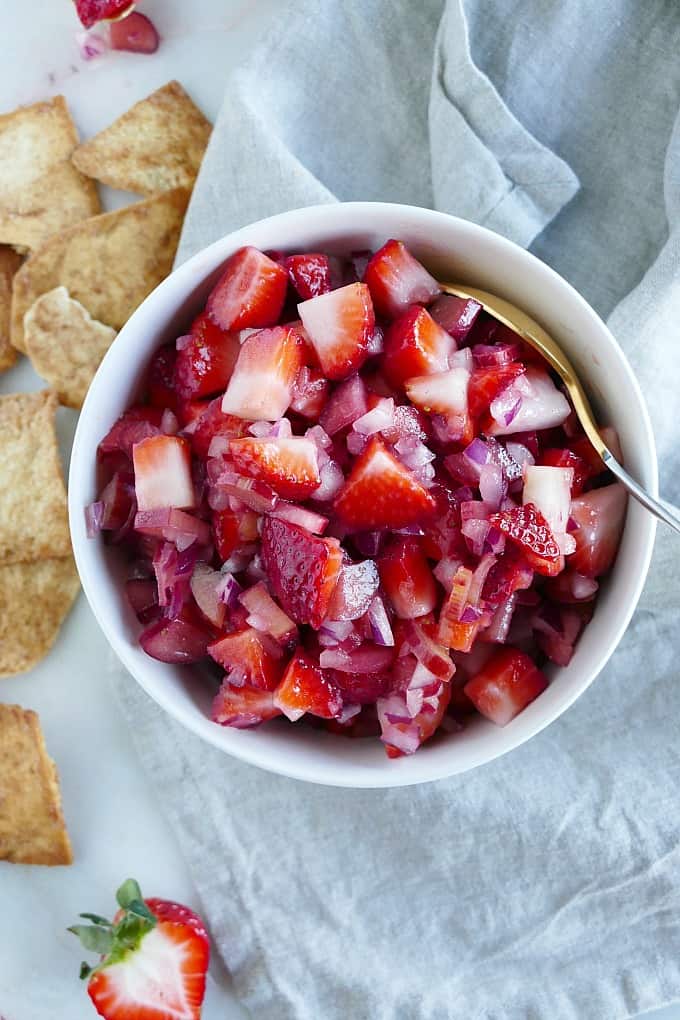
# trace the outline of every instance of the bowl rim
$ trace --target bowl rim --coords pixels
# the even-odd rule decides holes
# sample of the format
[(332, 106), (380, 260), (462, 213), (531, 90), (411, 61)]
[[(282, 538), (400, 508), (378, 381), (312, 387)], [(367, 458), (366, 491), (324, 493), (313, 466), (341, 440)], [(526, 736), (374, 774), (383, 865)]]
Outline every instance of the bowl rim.
[(390, 768), (367, 774), (366, 769), (351, 776), (352, 766), (337, 760), (319, 776), (313, 775), (302, 759), (275, 761), (270, 747), (256, 740), (226, 748), (222, 739), (223, 730), (197, 711), (190, 716), (169, 698), (165, 701), (148, 687), (128, 644), (122, 638), (122, 627), (104, 612), (99, 600), (96, 562), (102, 559), (93, 551), (100, 546), (84, 538), (83, 512), (89, 466), (84, 458), (93, 456), (92, 439), (87, 423), (112, 360), (152, 306), (177, 289), (182, 291), (203, 281), (237, 248), (250, 242), (248, 236), (255, 227), (262, 230), (293, 224), (298, 232), (307, 224), (317, 227), (319, 215), (357, 217), (379, 213), (388, 217), (415, 216), (421, 224), (446, 222), (463, 236), (481, 234), (503, 251), (526, 260), (529, 271), (558, 284), (591, 320), (594, 329), (604, 330), (618, 354), (620, 365), (637, 400), (638, 425), (641, 433), (640, 448), (645, 457), (646, 485), (653, 495), (658, 495), (658, 465), (653, 431), (645, 399), (629, 361), (605, 322), (567, 280), (528, 250), (489, 228), (447, 213), (401, 203), (357, 201), (313, 205), (290, 210), (254, 221), (226, 234), (192, 255), (146, 297), (117, 335), (99, 367), (81, 410), (72, 446), (68, 483), (69, 520), (75, 561), (89, 606), (113, 651), (129, 673), (151, 699), (181, 725), (222, 752), (244, 762), (285, 777), (333, 787), (374, 789), (407, 786), (443, 779), (484, 765), (524, 744), (564, 714), (598, 676), (621, 641), (639, 601), (649, 571), (656, 532), (656, 521), (651, 514), (642, 518), (635, 540), (644, 544), (636, 578), (631, 584), (628, 600), (595, 661), (583, 678), (548, 717), (535, 721), (528, 732), (512, 732), (499, 727), (498, 749), (468, 752), (466, 761), (420, 759), (419, 766), (406, 773), (399, 766), (402, 761), (415, 762), (419, 755), (389, 761)]

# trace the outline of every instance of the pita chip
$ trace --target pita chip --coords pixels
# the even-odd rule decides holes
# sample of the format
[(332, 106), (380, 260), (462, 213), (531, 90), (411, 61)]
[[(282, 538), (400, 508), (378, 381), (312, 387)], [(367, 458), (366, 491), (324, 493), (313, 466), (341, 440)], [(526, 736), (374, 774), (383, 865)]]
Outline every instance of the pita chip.
[(16, 350), (10, 342), (10, 320), (11, 314), (12, 280), (24, 259), (10, 246), (0, 245), (0, 372), (12, 367), (16, 359)]
[(69, 612), (79, 590), (79, 580), (72, 556), (39, 560), (31, 563), (17, 563), (0, 566), (0, 677), (12, 676), (32, 669), (46, 656), (56, 640), (63, 622)]

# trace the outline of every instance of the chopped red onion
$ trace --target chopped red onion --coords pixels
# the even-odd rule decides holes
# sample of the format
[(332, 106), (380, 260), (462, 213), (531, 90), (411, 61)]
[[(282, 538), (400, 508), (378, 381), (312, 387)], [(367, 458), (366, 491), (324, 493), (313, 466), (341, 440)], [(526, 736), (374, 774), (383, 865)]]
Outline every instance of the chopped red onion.
[(446, 330), (458, 344), (462, 342), (470, 331), (481, 310), (481, 305), (475, 300), (442, 293), (429, 307), (428, 310), (434, 320)]
[(490, 412), (495, 421), (503, 428), (510, 426), (518, 414), (522, 404), (522, 394), (518, 392), (515, 386), (511, 384), (502, 391), (490, 404)]
[(422, 690), (424, 696), (429, 696), (433, 691), (438, 690), (440, 683), (440, 679), (428, 669), (422, 662), (418, 661), (414, 669), (408, 684), (407, 690)]
[(502, 500), (507, 491), (507, 484), (505, 481), (501, 467), (495, 463), (486, 463), (481, 467), (479, 482), (479, 491), (483, 502), (488, 504), (495, 509), (499, 508)]
[(423, 707), (424, 697), (423, 690), (419, 688), (408, 688), (405, 694), (405, 697), (407, 708), (409, 715), (413, 718), (419, 714)]
[(366, 386), (359, 375), (355, 375), (340, 383), (331, 395), (327, 404), (320, 417), (320, 424), (327, 433), (331, 436), (352, 423), (367, 413), (368, 409)]
[(272, 488), (259, 480), (239, 475), (226, 469), (209, 492), (209, 503), (212, 509), (220, 509), (215, 504), (217, 496), (233, 496), (249, 507), (259, 512), (273, 511), (279, 502), (279, 498)]
[(101, 501), (96, 501), (86, 506), (85, 511), (86, 532), (88, 538), (94, 538), (101, 531), (104, 514), (104, 503)]
[(463, 455), (478, 471), (477, 477), (479, 477), (479, 468), (489, 462), (491, 454), (489, 447), (481, 438), (475, 437), (463, 452)]
[(78, 45), (80, 54), (83, 60), (88, 61), (95, 59), (107, 53), (111, 50), (111, 43), (108, 25), (104, 22), (100, 22), (92, 29), (85, 31), (78, 32), (75, 37)]
[(383, 599), (377, 594), (372, 600), (367, 612), (367, 616), (370, 627), (371, 635), (376, 645), (388, 647), (393, 647), (395, 643), (394, 637), (389, 618), (386, 611)]
[(162, 432), (167, 435), (176, 435), (179, 430), (179, 423), (177, 417), (169, 408), (165, 408), (162, 415), (160, 428)]
[(330, 649), (326, 649), (320, 653), (319, 663), (322, 668), (335, 668), (342, 672), (357, 673), (376, 673), (388, 668), (393, 658), (394, 653), (391, 649), (370, 644), (364, 644), (359, 648), (350, 652), (335, 651)]
[(395, 724), (402, 723), (410, 724), (411, 718), (406, 705), (405, 699), (402, 695), (392, 694), (387, 697), (378, 699), (376, 703), (376, 708), (379, 720), (382, 726), (384, 721), (389, 721)]
[(369, 339), (366, 349), (369, 357), (382, 353), (384, 346), (384, 334), (382, 328), (376, 325)]
[(291, 503), (280, 501), (270, 515), (270, 516), (290, 522), (299, 526), (309, 531), (313, 534), (322, 535), (326, 529), (328, 522), (328, 518), (299, 506)]
[(511, 440), (507, 440), (505, 447), (509, 456), (522, 468), (535, 464), (535, 459), (528, 447), (521, 443)]
[(333, 447), (333, 442), (329, 434), (319, 424), (307, 429), (305, 433), (305, 438), (312, 440), (318, 448), (319, 454), (319, 464), (325, 463), (320, 456), (325, 452), (327, 460), (329, 456), (328, 451)]
[(250, 563), (257, 551), (258, 545), (254, 543), (245, 543), (234, 550), (230, 556), (222, 565), (221, 569), (223, 572), (236, 573), (241, 573)]
[(350, 430), (347, 435), (346, 442), (348, 452), (355, 457), (360, 455), (364, 450), (368, 441), (368, 437), (362, 434)]
[(321, 467), (319, 473), (321, 481), (319, 486), (311, 495), (312, 500), (320, 502), (325, 502), (331, 500), (340, 490), (344, 484), (345, 479), (342, 470), (335, 461), (330, 460)]
[(496, 562), (498, 558), (493, 554), (489, 553), (485, 553), (480, 560), (473, 574), (469, 592), (469, 601), (471, 605), (478, 606), (480, 602), (482, 592), (488, 573)]
[(222, 598), (225, 581), (225, 577), (218, 571), (212, 569), (207, 563), (200, 561), (195, 564), (190, 583), (191, 591), (200, 610), (213, 625), (219, 628), (223, 626), (226, 612), (226, 605)]
[(230, 571), (225, 571), (223, 566), (221, 573), (222, 578), (220, 598), (228, 608), (234, 609), (239, 601), (239, 597), (242, 590), (241, 586)]
[(483, 614), (482, 609), (469, 605), (464, 608), (459, 620), (463, 623), (474, 623), (478, 621)]
[(448, 359), (449, 368), (460, 367), (465, 368), (470, 374), (472, 371), (474, 366), (472, 354), (471, 350), (468, 348), (462, 348), (464, 349), (452, 352)]
[(386, 721), (381, 727), (382, 732), (381, 737), (382, 742), (391, 747), (395, 748), (403, 754), (408, 755), (415, 753), (420, 745), (420, 728), (414, 724), (406, 725), (396, 724)]
[(348, 620), (343, 621), (326, 619), (323, 622), (319, 632), (319, 640), (321, 644), (336, 646), (347, 640), (354, 629), (352, 622)]
[(345, 704), (336, 720), (339, 724), (344, 725), (354, 718), (362, 711), (362, 704)]
[(230, 437), (223, 435), (214, 435), (210, 442), (208, 450), (208, 457), (214, 459), (208, 461), (208, 473), (214, 472), (216, 477), (210, 481), (216, 481), (224, 469), (224, 461), (220, 460), (214, 467), (212, 466), (217, 458), (221, 458), (229, 452), (230, 442)]
[(264, 583), (260, 581), (254, 586), (241, 594), (238, 599), (248, 611), (247, 623), (258, 631), (268, 635), (281, 645), (288, 645), (295, 641), (298, 633), (297, 626), (272, 598)]
[(206, 630), (180, 619), (162, 619), (150, 625), (139, 637), (140, 645), (148, 655), (162, 662), (177, 664), (186, 664), (198, 662), (206, 656), (208, 643), (212, 637)]
[(206, 546), (210, 541), (210, 529), (207, 523), (187, 512), (173, 508), (164, 508), (137, 512), (134, 519), (134, 527), (137, 532), (165, 539), (169, 542), (174, 542), (180, 552), (193, 543)]
[(394, 398), (380, 398), (372, 409), (354, 421), (352, 427), (353, 431), (365, 436), (369, 436), (394, 426)]
[(174, 619), (180, 611), (190, 592), (190, 581), (198, 555), (198, 548), (194, 551), (189, 549), (179, 553), (170, 542), (162, 542), (153, 557), (153, 567), (157, 584), (159, 605), (165, 608), (167, 616)]
[(427, 447), (417, 436), (409, 435), (405, 435), (400, 437), (396, 443), (394, 449), (403, 464), (411, 470), (415, 471), (419, 469), (430, 465), (436, 458), (436, 454)]
[(498, 343), (493, 345), (479, 344), (471, 348), (476, 365), (481, 368), (504, 367), (518, 360), (521, 355), (520, 343)]
[(446, 591), (450, 592), (456, 572), (461, 565), (461, 560), (451, 557), (445, 557), (438, 562), (434, 568), (433, 573), (435, 577)]
[(460, 503), (460, 513), (462, 522), (472, 519), (479, 520), (488, 520), (489, 516), (493, 512), (493, 508), (484, 502), (479, 500), (465, 500)]

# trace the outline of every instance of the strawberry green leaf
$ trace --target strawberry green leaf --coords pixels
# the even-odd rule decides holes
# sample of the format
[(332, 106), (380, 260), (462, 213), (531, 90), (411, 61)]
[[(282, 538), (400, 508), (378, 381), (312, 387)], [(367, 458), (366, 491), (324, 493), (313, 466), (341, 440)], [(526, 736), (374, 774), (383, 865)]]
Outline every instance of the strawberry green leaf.
[(129, 878), (123, 883), (117, 891), (116, 895), (116, 899), (120, 907), (124, 909), (129, 909), (131, 903), (135, 901), (141, 902), (143, 899), (139, 884), (133, 879)]
[(77, 936), (85, 948), (93, 952), (105, 955), (110, 952), (113, 944), (113, 935), (111, 930), (102, 926), (96, 925), (75, 925), (66, 929)]
[(82, 962), (81, 965), (79, 976), (82, 981), (89, 977), (92, 972), (92, 967), (85, 962)]
[(94, 924), (98, 925), (102, 925), (107, 927), (111, 927), (112, 925), (111, 921), (99, 915), (91, 913), (81, 913), (79, 916), (82, 918), (89, 920)]

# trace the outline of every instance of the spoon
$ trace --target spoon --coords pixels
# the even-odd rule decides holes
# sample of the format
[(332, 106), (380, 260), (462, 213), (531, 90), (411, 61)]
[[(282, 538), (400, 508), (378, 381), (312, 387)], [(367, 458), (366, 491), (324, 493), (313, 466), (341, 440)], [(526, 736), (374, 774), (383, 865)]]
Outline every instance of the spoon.
[(589, 440), (605, 465), (633, 497), (659, 519), (672, 527), (675, 531), (680, 532), (680, 510), (663, 500), (654, 498), (632, 478), (617, 460), (600, 435), (588, 398), (573, 366), (559, 345), (534, 319), (511, 303), (493, 294), (478, 289), (440, 282), (440, 286), (445, 293), (478, 302), (487, 313), (519, 335), (526, 342), (539, 351), (561, 378), (567, 390), (578, 418)]

